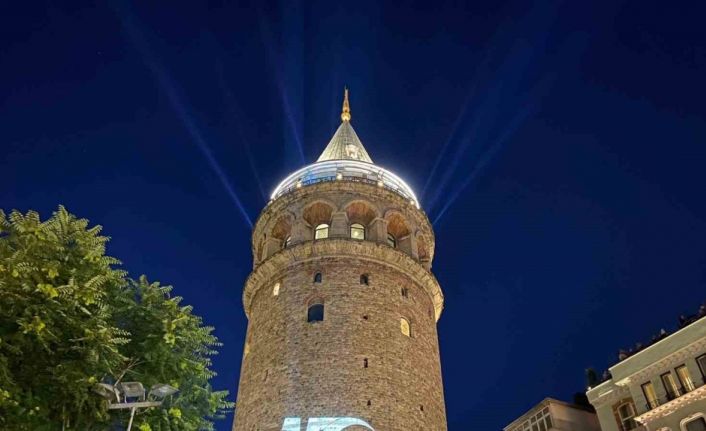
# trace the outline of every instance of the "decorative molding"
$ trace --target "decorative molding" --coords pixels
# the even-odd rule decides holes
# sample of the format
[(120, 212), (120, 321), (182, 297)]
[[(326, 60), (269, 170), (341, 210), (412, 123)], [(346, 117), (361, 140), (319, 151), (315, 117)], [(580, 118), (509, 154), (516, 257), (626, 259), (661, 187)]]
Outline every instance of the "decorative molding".
[(688, 345), (670, 354), (635, 373), (615, 383), (620, 386), (625, 386), (635, 382), (640, 382), (648, 380), (654, 376), (660, 374), (666, 370), (674, 368), (676, 366), (683, 364), (686, 360), (696, 356), (706, 350), (706, 337), (703, 337)]
[(243, 293), (243, 302), (246, 314), (249, 316), (252, 301), (258, 291), (263, 287), (268, 288), (273, 280), (280, 277), (282, 272), (301, 263), (322, 258), (330, 258), (334, 257), (353, 258), (387, 266), (406, 274), (413, 280), (419, 283), (429, 295), (435, 310), (435, 320), (439, 319), (443, 309), (444, 297), (439, 284), (434, 275), (418, 262), (407, 254), (389, 246), (370, 241), (363, 241), (346, 238), (330, 238), (324, 239), (307, 241), (279, 251), (268, 258), (255, 268), (246, 281)]
[(635, 418), (638, 421), (646, 425), (652, 421), (668, 415), (683, 407), (687, 406), (697, 401), (706, 399), (706, 384), (696, 389), (673, 400), (659, 406)]
[(596, 407), (607, 405), (611, 405), (618, 401), (623, 400), (627, 398), (631, 398), (631, 393), (627, 387), (613, 385), (612, 389), (599, 394), (595, 399), (589, 401)]

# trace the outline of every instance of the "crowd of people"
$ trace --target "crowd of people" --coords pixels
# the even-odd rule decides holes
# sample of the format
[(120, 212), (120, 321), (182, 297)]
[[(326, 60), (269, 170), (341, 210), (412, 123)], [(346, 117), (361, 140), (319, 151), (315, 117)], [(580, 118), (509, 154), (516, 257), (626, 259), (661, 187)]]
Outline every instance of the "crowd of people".
[[(659, 333), (653, 336), (648, 344), (644, 344), (639, 342), (635, 344), (635, 346), (629, 349), (620, 349), (618, 353), (618, 362), (622, 361), (648, 347), (654, 344), (670, 335), (669, 332), (662, 328)], [(700, 305), (697, 313), (692, 315), (680, 315), (679, 318), (678, 330), (682, 329), (699, 320), (706, 317), (706, 303)], [(592, 387), (611, 378), (609, 370), (604, 371), (600, 379), (598, 378), (597, 374), (594, 370), (590, 368), (586, 370), (586, 375), (589, 387)]]

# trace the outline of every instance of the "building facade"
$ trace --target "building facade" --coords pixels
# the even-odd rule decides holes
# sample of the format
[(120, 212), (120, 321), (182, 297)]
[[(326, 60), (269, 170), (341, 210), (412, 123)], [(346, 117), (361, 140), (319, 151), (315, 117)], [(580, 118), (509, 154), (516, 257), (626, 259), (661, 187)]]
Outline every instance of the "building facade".
[(595, 413), (583, 406), (568, 403), (551, 398), (545, 398), (545, 399), (521, 416), (505, 427), (502, 431), (602, 431)]
[(281, 182), (255, 224), (252, 237), (253, 269), (245, 284), (243, 298), (248, 325), (233, 427), (234, 431), (305, 431), (366, 430), (389, 431), (445, 431), (446, 421), (436, 324), (443, 309), (443, 294), (431, 270), (435, 244), (433, 229), (410, 187), (390, 171), (374, 164), (352, 127), (346, 89), (341, 124), (317, 162), (296, 171)]
[(702, 317), (672, 334), (663, 337), (651, 345), (623, 359), (609, 369), (611, 378), (587, 391), (588, 399), (596, 409), (603, 431), (627, 431), (635, 429), (645, 429), (649, 431), (706, 431), (706, 318)]

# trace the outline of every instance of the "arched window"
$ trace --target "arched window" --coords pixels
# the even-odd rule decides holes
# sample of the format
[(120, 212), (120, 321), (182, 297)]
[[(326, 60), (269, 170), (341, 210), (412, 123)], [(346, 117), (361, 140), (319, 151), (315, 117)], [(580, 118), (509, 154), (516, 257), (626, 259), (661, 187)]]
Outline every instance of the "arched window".
[(369, 278), (367, 274), (362, 274), (360, 277), (360, 284), (365, 285), (369, 285)]
[(411, 337), (412, 331), (410, 322), (406, 319), (401, 317), (400, 322), (400, 327), (402, 334), (408, 337)]
[(273, 296), (277, 296), (279, 295), (280, 287), (281, 286), (279, 282), (278, 282), (274, 284), (273, 291)]
[(311, 323), (312, 322), (318, 322), (324, 320), (324, 305), (322, 301), (316, 301), (309, 305), (307, 312), (307, 322)]
[(362, 224), (356, 223), (355, 223), (350, 226), (350, 237), (353, 239), (360, 240), (364, 240), (365, 238), (365, 228)]
[(322, 273), (318, 272), (316, 273), (315, 273), (313, 282), (316, 283), (321, 283), (322, 281)]
[(329, 232), (329, 225), (327, 224), (319, 224), (315, 229), (315, 239), (323, 239), (328, 238)]
[(682, 421), (681, 426), (682, 430), (687, 431), (702, 431), (706, 430), (706, 420), (703, 414), (698, 413)]
[(388, 233), (387, 236), (387, 244), (392, 247), (395, 248), (396, 248), (397, 244), (395, 236), (390, 233)]
[(633, 403), (629, 400), (618, 406), (616, 410), (617, 410), (618, 416), (620, 420), (620, 429), (624, 431), (628, 431), (633, 429), (637, 427), (637, 424), (634, 418), (636, 415), (635, 409)]
[(291, 236), (287, 236), (283, 242), (283, 248), (288, 248), (290, 246), (291, 240)]

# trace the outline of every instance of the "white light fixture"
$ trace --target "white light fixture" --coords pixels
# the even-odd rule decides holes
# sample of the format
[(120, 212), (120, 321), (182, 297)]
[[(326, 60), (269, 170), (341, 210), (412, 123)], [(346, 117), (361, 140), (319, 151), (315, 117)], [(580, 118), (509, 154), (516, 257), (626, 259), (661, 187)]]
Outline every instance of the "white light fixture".
[(154, 397), (158, 399), (163, 399), (179, 391), (174, 387), (167, 384), (157, 384), (152, 386), (149, 392), (149, 397)]
[(139, 398), (144, 400), (145, 396), (145, 389), (141, 382), (123, 382), (118, 385), (118, 388), (123, 395), (124, 398)]
[[(132, 427), (134, 417), (137, 409), (144, 408), (160, 407), (163, 403), (163, 399), (179, 391), (177, 389), (167, 384), (156, 384), (152, 386), (149, 392), (150, 400), (145, 400), (145, 389), (141, 382), (122, 382), (114, 386), (104, 383), (98, 383), (94, 388), (94, 392), (105, 398), (108, 402), (108, 410), (125, 409), (131, 409), (130, 418), (126, 430), (130, 431)], [(137, 401), (131, 400), (127, 398), (137, 398)]]
[(117, 389), (109, 384), (103, 383), (98, 383), (94, 388), (94, 392), (101, 396), (109, 401), (113, 401), (120, 402), (120, 395)]

